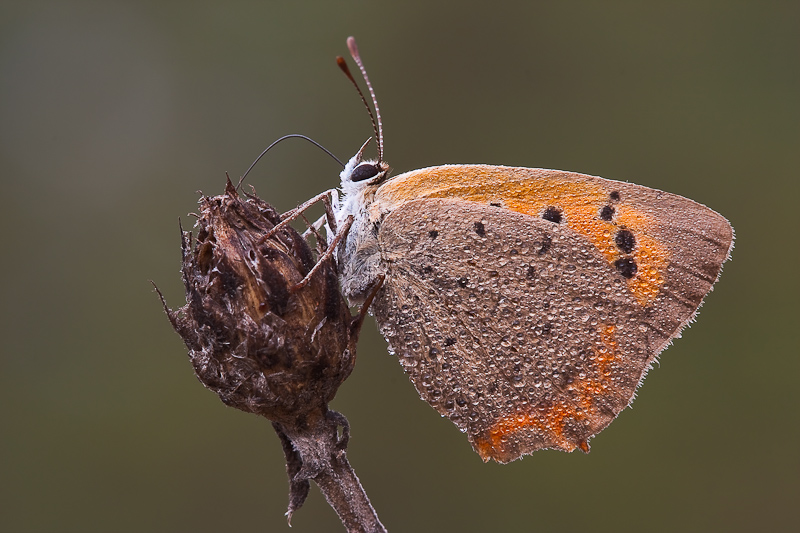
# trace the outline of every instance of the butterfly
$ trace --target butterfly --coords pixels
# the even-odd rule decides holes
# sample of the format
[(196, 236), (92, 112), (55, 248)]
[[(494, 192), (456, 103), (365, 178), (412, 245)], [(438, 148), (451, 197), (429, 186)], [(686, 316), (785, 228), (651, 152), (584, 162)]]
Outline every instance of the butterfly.
[(336, 228), (328, 224), (329, 238), (339, 268), (342, 291), (351, 304), (368, 305), (382, 333), (424, 401), (457, 425), (483, 460), (507, 463), (540, 449), (589, 452), (589, 440), (606, 427), (628, 404), (659, 354), (691, 322), (731, 254), (734, 230), (722, 215), (690, 199), (642, 186), (567, 171), (485, 165), (448, 165), (425, 168), (393, 176), (383, 157), (383, 131), (377, 102), (353, 37), (347, 43), (371, 93), (377, 121), (342, 57), (336, 59), (358, 91), (373, 119), (379, 157), (367, 160), (364, 146), (348, 161), (340, 175), (342, 186), (331, 202)]

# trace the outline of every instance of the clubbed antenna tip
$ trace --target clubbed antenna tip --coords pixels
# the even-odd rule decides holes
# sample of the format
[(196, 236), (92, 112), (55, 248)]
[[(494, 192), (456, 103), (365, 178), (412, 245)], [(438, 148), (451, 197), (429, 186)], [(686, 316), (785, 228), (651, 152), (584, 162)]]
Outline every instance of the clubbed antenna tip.
[(366, 70), (360, 57), (359, 51), (354, 37), (350, 36), (347, 40), (347, 45), (353, 59), (358, 66), (364, 79), (371, 97), (375, 111), (374, 115), (367, 101), (350, 71), (343, 57), (339, 56), (336, 59), (338, 65), (355, 87), (364, 104), (367, 109), (371, 119), (377, 140), (379, 161), (383, 161), (383, 138), (382, 121), (376, 96), (367, 74)]

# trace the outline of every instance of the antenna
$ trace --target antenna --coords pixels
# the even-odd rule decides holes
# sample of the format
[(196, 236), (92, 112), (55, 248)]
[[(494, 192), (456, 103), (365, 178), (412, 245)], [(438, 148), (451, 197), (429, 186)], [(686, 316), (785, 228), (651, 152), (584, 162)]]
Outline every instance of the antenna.
[(301, 138), (315, 145), (326, 153), (343, 167), (345, 167), (344, 163), (340, 160), (331, 152), (319, 143), (316, 141), (304, 135), (298, 134), (288, 134), (278, 139), (269, 145), (254, 161), (240, 179), (235, 189), (239, 189), (243, 181), (249, 173), (264, 155), (272, 148), (279, 143), (290, 138)]
[[(358, 66), (364, 79), (370, 94), (375, 110), (375, 115), (373, 113), (357, 83), (351, 73), (343, 57), (337, 56), (336, 60), (338, 65), (355, 87), (365, 106), (371, 119), (377, 139), (379, 162), (383, 161), (383, 134), (382, 123), (379, 108), (374, 90), (370, 82), (365, 68), (360, 56), (356, 42), (354, 37), (350, 36), (347, 40), (347, 45), (353, 59)], [(377, 121), (375, 116), (377, 115)]]

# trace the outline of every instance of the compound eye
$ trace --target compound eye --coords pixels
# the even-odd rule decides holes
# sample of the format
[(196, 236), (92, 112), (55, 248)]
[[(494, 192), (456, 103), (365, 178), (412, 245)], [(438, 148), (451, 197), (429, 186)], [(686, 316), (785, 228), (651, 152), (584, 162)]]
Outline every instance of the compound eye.
[(362, 163), (356, 166), (351, 175), (350, 178), (352, 182), (357, 182), (373, 178), (381, 171), (377, 165), (369, 163)]

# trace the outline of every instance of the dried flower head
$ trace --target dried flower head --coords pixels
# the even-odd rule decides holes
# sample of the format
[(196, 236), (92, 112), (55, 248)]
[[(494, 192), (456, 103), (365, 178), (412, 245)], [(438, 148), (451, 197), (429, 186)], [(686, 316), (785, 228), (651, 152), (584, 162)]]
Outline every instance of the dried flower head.
[(182, 232), (183, 270), (187, 304), (176, 311), (167, 310), (171, 323), (186, 343), (196, 375), (205, 386), (217, 393), (225, 404), (246, 411), (262, 415), (278, 423), (291, 425), (302, 424), (307, 418), (323, 416), (327, 411), (327, 404), (353, 369), (359, 320), (354, 320), (340, 292), (335, 263), (327, 260), (301, 289), (296, 287), (316, 264), (315, 256), (305, 239), (288, 225), (269, 235), (269, 231), (282, 219), (270, 205), (251, 194), (242, 199), (229, 180), (224, 195), (201, 198), (196, 241), (190, 232)]

